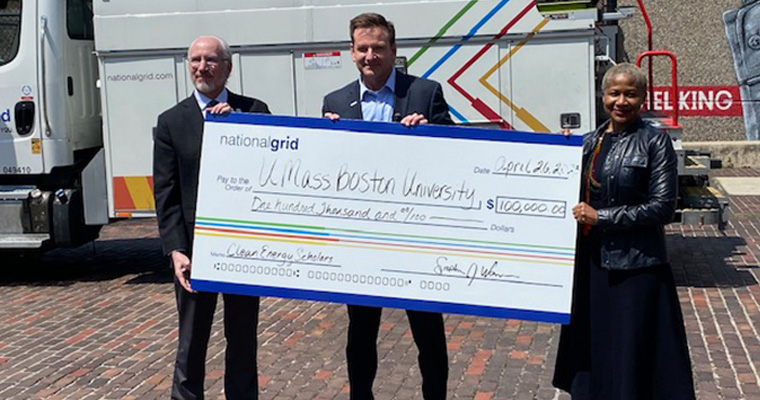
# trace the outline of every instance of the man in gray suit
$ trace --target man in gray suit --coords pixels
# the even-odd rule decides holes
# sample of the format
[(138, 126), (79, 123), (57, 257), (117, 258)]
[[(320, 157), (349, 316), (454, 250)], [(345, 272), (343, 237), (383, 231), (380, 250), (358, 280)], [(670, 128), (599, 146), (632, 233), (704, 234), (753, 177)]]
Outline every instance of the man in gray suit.
[[(351, 55), (360, 73), (360, 78), (344, 87), (325, 96), (322, 110), (325, 117), (335, 121), (341, 118), (388, 122), (395, 121), (410, 126), (429, 123), (436, 124), (453, 124), (439, 83), (395, 71), (394, 64), (396, 54), (395, 31), (393, 24), (379, 14), (367, 13), (353, 18), (350, 23), (351, 45)], [(376, 374), (378, 359), (376, 345), (382, 309), (374, 307), (348, 305), (349, 321), (347, 356), (351, 400), (373, 400), (372, 385)], [(440, 313), (406, 310), (415, 342), (419, 350), (419, 363), (422, 376), (422, 391), (424, 400), (441, 400), (446, 398), (446, 383), (448, 375), (448, 363), (443, 319)]]

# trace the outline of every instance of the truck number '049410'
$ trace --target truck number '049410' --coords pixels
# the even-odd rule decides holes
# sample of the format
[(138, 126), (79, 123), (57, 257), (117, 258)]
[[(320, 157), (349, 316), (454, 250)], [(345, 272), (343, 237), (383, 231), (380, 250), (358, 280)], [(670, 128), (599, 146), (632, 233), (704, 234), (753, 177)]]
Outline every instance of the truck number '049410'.
[(31, 174), (32, 170), (33, 169), (29, 166), (3, 166), (2, 169), (2, 173), (5, 174)]

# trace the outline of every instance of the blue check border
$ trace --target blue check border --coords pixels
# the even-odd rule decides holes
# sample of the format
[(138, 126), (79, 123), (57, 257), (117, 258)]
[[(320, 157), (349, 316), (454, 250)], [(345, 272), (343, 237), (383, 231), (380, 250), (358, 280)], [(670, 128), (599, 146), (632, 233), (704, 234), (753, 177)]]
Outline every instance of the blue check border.
[(417, 310), (422, 311), (482, 316), (487, 317), (504, 318), (563, 324), (569, 324), (570, 314), (483, 306), (476, 306), (463, 304), (404, 299), (376, 296), (349, 294), (297, 289), (283, 288), (193, 279), (191, 283), (194, 290), (209, 292), (216, 292), (245, 295), (279, 297), (370, 306)]
[(540, 144), (577, 147), (582, 146), (582, 136), (578, 135), (567, 136), (557, 133), (541, 133), (456, 126), (432, 125), (422, 125), (414, 127), (407, 127), (398, 123), (371, 122), (358, 120), (346, 120), (332, 121), (325, 118), (278, 116), (263, 114), (239, 113), (229, 113), (227, 114), (207, 114), (206, 121), (210, 122), (287, 127), (321, 129), (395, 135), (433, 137), (519, 143)]

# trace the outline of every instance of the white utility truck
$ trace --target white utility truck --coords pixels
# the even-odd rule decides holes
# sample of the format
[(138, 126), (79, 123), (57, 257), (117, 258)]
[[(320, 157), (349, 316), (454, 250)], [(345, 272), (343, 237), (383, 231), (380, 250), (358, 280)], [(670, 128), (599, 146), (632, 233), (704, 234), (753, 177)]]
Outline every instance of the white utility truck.
[[(618, 9), (615, 1), (456, 0), (258, 0), (254, 2), (219, 0), (204, 2), (181, 0), (0, 0), (0, 249), (38, 249), (53, 246), (76, 245), (96, 238), (99, 228), (113, 218), (154, 216), (152, 173), (152, 134), (158, 114), (188, 96), (194, 90), (186, 68), (186, 47), (201, 33), (224, 37), (233, 49), (233, 69), (228, 85), (231, 90), (265, 100), (274, 114), (320, 117), (322, 96), (359, 76), (350, 58), (348, 21), (357, 14), (370, 11), (383, 14), (397, 25), (398, 68), (442, 83), (453, 119), (463, 125), (542, 132), (568, 127), (580, 134), (597, 125), (600, 75), (621, 56), (618, 20), (631, 16), (633, 9)], [(710, 218), (725, 206), (698, 211), (698, 222), (716, 222), (724, 217)], [(681, 128), (670, 126), (678, 149)], [(681, 150), (683, 172), (688, 170)]]

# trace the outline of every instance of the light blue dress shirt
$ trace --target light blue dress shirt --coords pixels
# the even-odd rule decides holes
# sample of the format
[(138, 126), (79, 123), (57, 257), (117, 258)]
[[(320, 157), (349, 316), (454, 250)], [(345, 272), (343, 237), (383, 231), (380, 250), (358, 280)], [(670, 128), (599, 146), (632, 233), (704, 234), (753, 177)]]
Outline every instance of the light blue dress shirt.
[(197, 102), (200, 109), (205, 112), (206, 107), (211, 100), (215, 100), (220, 103), (224, 103), (228, 101), (228, 92), (225, 87), (215, 99), (211, 99), (208, 97), (202, 94), (196, 90), (194, 90), (194, 96)]
[(392, 122), (395, 102), (395, 89), (396, 71), (394, 67), (391, 73), (385, 84), (380, 90), (376, 91), (369, 90), (364, 84), (359, 78), (360, 90), (361, 108), (364, 121)]

